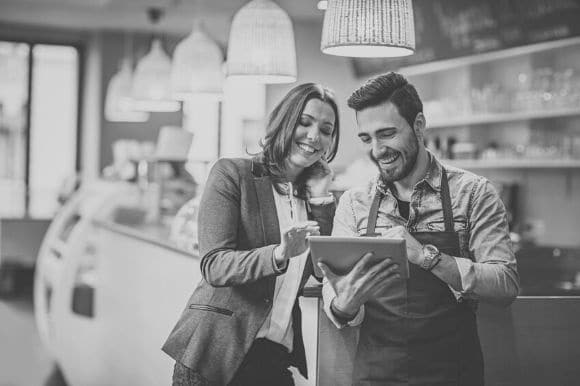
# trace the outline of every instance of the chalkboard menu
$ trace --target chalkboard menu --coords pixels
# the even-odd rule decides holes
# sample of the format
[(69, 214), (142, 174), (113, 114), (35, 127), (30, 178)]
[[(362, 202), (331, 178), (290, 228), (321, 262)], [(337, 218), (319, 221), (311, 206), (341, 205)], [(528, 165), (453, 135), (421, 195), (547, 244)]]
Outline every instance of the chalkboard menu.
[(416, 36), (416, 53), (410, 56), (401, 58), (353, 58), (354, 71), (358, 77), (394, 70), (401, 67), (425, 63), (541, 42), (556, 40), (580, 35), (580, 1), (576, 0), (414, 0), (413, 4)]

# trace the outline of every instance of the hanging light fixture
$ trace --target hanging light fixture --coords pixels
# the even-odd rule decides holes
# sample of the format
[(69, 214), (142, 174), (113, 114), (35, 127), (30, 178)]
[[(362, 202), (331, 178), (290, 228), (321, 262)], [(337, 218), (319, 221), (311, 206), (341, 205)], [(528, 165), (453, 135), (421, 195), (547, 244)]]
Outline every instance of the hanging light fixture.
[[(162, 112), (174, 112), (180, 109), (180, 103), (172, 98), (171, 87), (171, 61), (169, 57), (165, 52), (159, 39), (154, 39), (151, 45), (151, 49), (137, 64), (134, 76), (132, 92), (134, 108), (139, 111)], [(150, 19), (155, 24), (159, 19), (162, 13), (160, 9), (156, 8), (152, 8), (148, 10)]]
[(291, 19), (283, 9), (270, 0), (252, 0), (240, 9), (235, 15), (230, 29), (227, 58), (227, 78), (241, 78), (263, 83), (291, 83), (296, 81), (297, 71), (294, 35)]
[(184, 100), (194, 96), (205, 96), (217, 98), (221, 98), (223, 91), (223, 64), (224, 60), (222, 51), (218, 44), (207, 34), (199, 21), (195, 21), (190, 35), (180, 42), (176, 47), (174, 52), (171, 77), (171, 81), (173, 96), (177, 99)]
[(331, 0), (325, 13), (322, 34), (321, 49), (323, 53), (333, 55), (355, 57), (394, 57), (405, 56), (413, 54), (415, 49), (415, 37), (412, 0)]
[(149, 118), (149, 113), (141, 111), (137, 111), (133, 110), (132, 97), (133, 71), (132, 64), (132, 40), (126, 34), (125, 39), (125, 56), (121, 63), (118, 72), (111, 77), (107, 88), (107, 92), (105, 100), (105, 117), (108, 121), (115, 122), (146, 122)]
[(113, 75), (109, 82), (105, 102), (105, 116), (108, 121), (115, 122), (146, 122), (149, 118), (149, 113), (142, 111), (137, 111), (133, 110), (132, 87), (133, 74), (130, 60), (124, 59), (121, 64), (119, 71)]

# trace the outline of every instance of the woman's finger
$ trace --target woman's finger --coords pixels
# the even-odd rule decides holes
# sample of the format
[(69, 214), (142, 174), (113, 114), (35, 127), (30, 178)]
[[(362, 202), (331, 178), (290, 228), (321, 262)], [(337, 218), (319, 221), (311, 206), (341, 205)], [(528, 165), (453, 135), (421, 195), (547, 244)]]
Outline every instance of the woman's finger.
[(317, 221), (313, 221), (309, 220), (307, 221), (295, 224), (294, 227), (298, 229), (301, 228), (311, 227), (314, 226), (318, 226), (318, 222)]

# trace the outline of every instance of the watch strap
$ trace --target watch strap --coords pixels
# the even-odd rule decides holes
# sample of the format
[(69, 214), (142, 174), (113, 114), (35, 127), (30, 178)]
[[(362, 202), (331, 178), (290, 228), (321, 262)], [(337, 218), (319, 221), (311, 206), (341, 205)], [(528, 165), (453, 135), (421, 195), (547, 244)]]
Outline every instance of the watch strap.
[(441, 254), (440, 252), (433, 260), (430, 265), (431, 266), (427, 268), (427, 271), (432, 271), (439, 263), (442, 259)]

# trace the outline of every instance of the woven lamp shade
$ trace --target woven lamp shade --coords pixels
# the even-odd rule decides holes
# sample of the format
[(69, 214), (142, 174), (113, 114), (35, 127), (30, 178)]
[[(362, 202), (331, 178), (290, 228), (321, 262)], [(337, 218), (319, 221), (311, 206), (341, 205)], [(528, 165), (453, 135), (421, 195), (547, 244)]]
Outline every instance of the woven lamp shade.
[(180, 109), (180, 103), (172, 99), (170, 78), (171, 74), (171, 63), (170, 59), (163, 49), (160, 40), (156, 39), (152, 43), (150, 52), (145, 55), (138, 63), (134, 75), (132, 92), (133, 100), (133, 106), (135, 110), (157, 112), (174, 112)]
[(263, 83), (291, 83), (296, 81), (297, 73), (295, 44), (293, 28), (291, 20), (287, 13), (276, 4), (269, 0), (252, 0), (238, 11), (234, 17), (230, 31), (227, 58), (227, 78), (241, 78)]
[(130, 60), (125, 59), (122, 63), (118, 72), (111, 77), (107, 88), (107, 92), (105, 100), (105, 116), (108, 121), (115, 122), (146, 122), (149, 118), (149, 113), (140, 111), (133, 111), (132, 91), (133, 73)]
[(224, 60), (222, 51), (218, 44), (208, 35), (199, 23), (195, 23), (192, 32), (176, 46), (173, 57), (171, 80), (173, 96), (177, 99), (183, 100), (188, 99), (194, 96), (204, 96), (216, 98), (221, 98), (223, 91), (223, 80), (224, 82), (223, 64)]
[(415, 38), (412, 0), (330, 0), (324, 18), (321, 45), (322, 53), (339, 56), (360, 57), (393, 57), (412, 55), (415, 49)]

